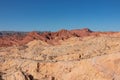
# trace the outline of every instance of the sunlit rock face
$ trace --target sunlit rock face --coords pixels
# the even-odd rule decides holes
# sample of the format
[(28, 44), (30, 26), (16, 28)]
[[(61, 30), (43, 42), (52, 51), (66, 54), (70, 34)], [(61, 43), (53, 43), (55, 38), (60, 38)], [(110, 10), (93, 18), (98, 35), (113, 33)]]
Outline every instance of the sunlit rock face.
[(8, 34), (4, 33), (0, 33), (0, 80), (120, 80), (120, 36), (119, 38), (120, 34), (119, 32), (95, 32), (86, 28), (84, 29), (68, 30), (64, 30), (64, 29), (57, 32), (41, 32), (43, 33), (38, 32), (20, 33)]

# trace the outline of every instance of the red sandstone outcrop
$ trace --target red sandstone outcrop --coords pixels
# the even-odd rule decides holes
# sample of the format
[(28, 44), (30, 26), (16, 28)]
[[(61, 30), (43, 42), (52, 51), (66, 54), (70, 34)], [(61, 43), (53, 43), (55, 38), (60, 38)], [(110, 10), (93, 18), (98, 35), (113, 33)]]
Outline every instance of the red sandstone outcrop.
[[(42, 33), (34, 32), (29, 33), (23, 36), (22, 35), (18, 37), (18, 35), (2, 36), (1, 36), (0, 40), (4, 41), (8, 41), (8, 43), (2, 43), (0, 43), (7, 47), (1, 47), (0, 48), (0, 80), (120, 80), (120, 67), (119, 69), (120, 63), (120, 33), (118, 32), (94, 32), (87, 29), (82, 29), (84, 30), (70, 30), (72, 31), (65, 30), (61, 30), (57, 32), (46, 32)], [(20, 45), (22, 46), (10, 46), (10, 45), (14, 45)], [(56, 43), (61, 43), (58, 45), (50, 45), (53, 44), (58, 44)]]
[(110, 35), (116, 32), (94, 32), (88, 29), (89, 28), (85, 28), (83, 29), (69, 30), (61, 30), (57, 32), (42, 32), (44, 33), (32, 32), (26, 33), (26, 35), (24, 34), (25, 35), (15, 34), (15, 33), (11, 35), (5, 35), (5, 36), (1, 34), (0, 39), (0, 47), (10, 46), (15, 45), (23, 45), (31, 41), (36, 40), (41, 40), (46, 42), (50, 44), (59, 44), (60, 39), (61, 40), (65, 40), (72, 37), (80, 37), (93, 36), (97, 36), (105, 34)]

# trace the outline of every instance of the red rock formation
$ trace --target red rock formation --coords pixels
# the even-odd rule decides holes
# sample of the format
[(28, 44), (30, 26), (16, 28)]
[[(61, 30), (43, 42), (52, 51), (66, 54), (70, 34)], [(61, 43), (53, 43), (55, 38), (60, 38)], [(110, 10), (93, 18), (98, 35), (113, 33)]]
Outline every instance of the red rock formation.
[(50, 44), (54, 44), (55, 42), (55, 44), (59, 42), (59, 40), (65, 40), (71, 37), (79, 37), (90, 36), (92, 35), (97, 36), (101, 34), (105, 34), (109, 35), (110, 33), (110, 35), (116, 32), (94, 32), (88, 29), (89, 28), (85, 28), (83, 29), (79, 29), (73, 30), (67, 31), (69, 30), (61, 30), (57, 32), (45, 32), (41, 33), (35, 32), (30, 32), (25, 35), (16, 34), (10, 35), (3, 35), (3, 37), (1, 33), (0, 40), (0, 47), (10, 46), (15, 45), (23, 45), (33, 40), (41, 40), (46, 42)]
[(85, 29), (81, 29), (71, 30), (71, 32), (76, 34), (76, 35), (80, 37), (88, 36), (93, 32), (87, 28), (83, 28)]

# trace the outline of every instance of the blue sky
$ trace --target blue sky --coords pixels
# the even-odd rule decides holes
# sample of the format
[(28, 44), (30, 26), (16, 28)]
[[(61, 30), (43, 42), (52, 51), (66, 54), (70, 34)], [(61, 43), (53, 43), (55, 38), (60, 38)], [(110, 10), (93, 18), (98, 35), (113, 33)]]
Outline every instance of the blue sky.
[(60, 29), (78, 29), (86, 27), (96, 31), (120, 31), (120, 0), (0, 0), (0, 31), (4, 30), (6, 31), (10, 30), (11, 31), (56, 31)]

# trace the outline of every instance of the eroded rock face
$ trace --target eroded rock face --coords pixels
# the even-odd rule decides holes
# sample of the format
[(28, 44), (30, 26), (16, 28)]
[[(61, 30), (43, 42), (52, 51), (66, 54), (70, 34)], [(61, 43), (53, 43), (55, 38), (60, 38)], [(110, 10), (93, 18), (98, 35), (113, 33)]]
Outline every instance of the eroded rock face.
[(17, 33), (19, 32), (14, 33), (16, 32), (2, 33), (0, 35), (0, 47), (5, 47), (10, 46), (17, 45), (17, 46), (26, 44), (30, 42), (30, 41), (37, 40), (41, 40), (48, 43), (48, 44), (57, 45), (55, 44), (60, 44), (59, 41), (69, 39), (67, 38), (76, 37), (80, 37), (93, 36), (108, 35), (113, 35), (114, 33), (118, 33), (116, 32), (94, 32), (88, 29), (89, 28), (84, 28), (84, 29), (68, 30), (61, 30), (57, 32), (41, 32), (43, 33), (36, 32), (32, 32), (26, 33), (28, 32), (24, 33), (26, 32), (22, 33), (24, 32), (19, 33), (21, 32)]
[(14, 37), (10, 36), (7, 38), (3, 35), (0, 39), (4, 41), (3, 39), (9, 40), (8, 42), (9, 44), (9, 41), (13, 40), (10, 45), (15, 44), (19, 46), (0, 47), (0, 80), (120, 80), (120, 67), (119, 69), (120, 63), (120, 36), (119, 38), (120, 33), (118, 32), (115, 33), (111, 32), (104, 32), (106, 33), (100, 32), (93, 32), (88, 29), (85, 29), (81, 30), (72, 30), (74, 31), (63, 30), (56, 32), (50, 33), (52, 32), (39, 33), (33, 32), (26, 35), (16, 39), (17, 36)]

